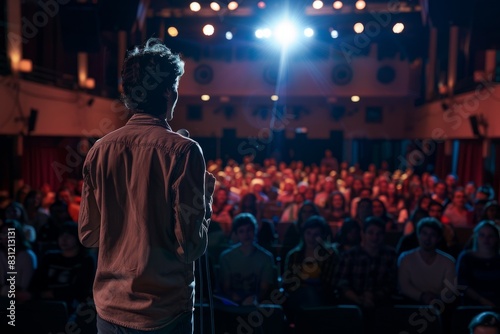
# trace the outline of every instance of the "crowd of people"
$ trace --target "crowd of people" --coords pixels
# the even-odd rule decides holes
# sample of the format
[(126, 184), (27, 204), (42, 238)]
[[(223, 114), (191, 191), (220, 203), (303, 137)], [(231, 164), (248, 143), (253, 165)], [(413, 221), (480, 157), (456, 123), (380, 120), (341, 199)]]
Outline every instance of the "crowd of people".
[[(253, 305), (270, 301), (275, 290), (284, 296), (283, 306), (292, 322), (299, 307), (341, 304), (356, 304), (366, 310), (396, 304), (446, 304), (448, 309), (458, 305), (479, 305), (495, 307), (500, 306), (500, 210), (494, 191), (490, 186), (464, 182), (451, 174), (442, 180), (428, 172), (418, 176), (411, 171), (389, 171), (386, 162), (377, 168), (373, 163), (364, 171), (345, 162), (339, 164), (328, 151), (319, 164), (306, 166), (298, 160), (288, 164), (267, 159), (260, 165), (246, 156), (241, 164), (231, 159), (224, 165), (221, 160), (209, 161), (206, 168), (217, 177), (207, 252), (215, 278), (213, 289), (222, 302), (237, 305)], [(7, 232), (15, 230), (17, 278), (16, 297), (20, 302), (32, 299), (52, 299), (66, 301), (70, 312), (92, 299), (92, 287), (96, 265), (96, 250), (83, 249), (78, 240), (77, 229), (81, 181), (69, 180), (55, 193), (47, 184), (36, 190), (26, 185), (13, 196), (3, 193), (0, 197), (0, 293), (5, 296), (7, 292)], [(457, 236), (457, 229), (470, 231), (471, 239), (463, 243)], [(400, 237), (395, 244), (389, 244), (384, 240), (389, 233)]]

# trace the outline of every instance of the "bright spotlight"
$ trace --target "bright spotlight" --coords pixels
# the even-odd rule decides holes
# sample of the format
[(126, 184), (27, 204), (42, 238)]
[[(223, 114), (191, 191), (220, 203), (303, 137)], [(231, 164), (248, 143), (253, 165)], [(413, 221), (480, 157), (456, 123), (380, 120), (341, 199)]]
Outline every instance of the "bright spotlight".
[(208, 101), (210, 100), (210, 96), (205, 94), (201, 96), (201, 100), (204, 101)]
[(221, 9), (220, 5), (216, 2), (211, 2), (210, 6), (213, 11), (219, 11)]
[(284, 22), (280, 24), (279, 24), (276, 29), (275, 31), (275, 35), (279, 42), (280, 42), (285, 45), (289, 44), (295, 39), (296, 35), (296, 30), (294, 26), (289, 22)]
[(342, 8), (343, 6), (343, 5), (342, 1), (335, 1), (333, 4), (333, 8), (338, 10)]
[(278, 101), (279, 99), (278, 95), (272, 95), (271, 98), (272, 101)]
[(271, 29), (267, 28), (264, 28), (263, 31), (263, 38), (270, 38), (272, 34), (272, 33)]
[(358, 0), (355, 4), (356, 9), (361, 10), (363, 10), (366, 6), (366, 2), (362, 0)]
[(231, 1), (228, 5), (228, 9), (232, 11), (237, 9), (238, 7), (239, 6), (237, 1)]
[(266, 7), (266, 3), (263, 1), (259, 1), (257, 5), (259, 9), (264, 9)]
[(352, 96), (351, 97), (351, 101), (355, 103), (360, 101), (360, 97), (356, 95)]
[(402, 31), (403, 33), (404, 27), (405, 29), (404, 24), (399, 22), (400, 23), (396, 23), (393, 27), (393, 32), (397, 34), (401, 33)]
[(255, 34), (256, 38), (260, 39), (264, 38), (264, 33), (263, 29), (257, 29), (255, 32)]
[(190, 8), (193, 12), (197, 12), (201, 10), (201, 5), (197, 2), (191, 2), (190, 4)]
[(208, 24), (203, 27), (203, 31), (204, 35), (209, 36), (213, 35), (215, 31), (215, 29), (213, 25), (209, 24)]
[(361, 23), (359, 22), (354, 25), (354, 31), (359, 34), (363, 32), (364, 30), (364, 25)]
[(319, 0), (315, 0), (312, 5), (313, 8), (316, 9), (321, 9), (323, 6), (323, 2)]
[(309, 27), (305, 29), (304, 32), (304, 36), (309, 37), (309, 38), (313, 36), (314, 34), (314, 30), (311, 28)]
[(334, 29), (330, 31), (332, 32), (330, 33), (332, 38), (335, 39), (339, 37), (339, 34), (337, 30)]
[(228, 31), (227, 31), (225, 35), (225, 36), (227, 40), (231, 40), (233, 39), (233, 35), (232, 32)]
[(169, 27), (167, 30), (167, 32), (171, 37), (175, 37), (178, 36), (178, 32), (177, 28), (173, 27)]

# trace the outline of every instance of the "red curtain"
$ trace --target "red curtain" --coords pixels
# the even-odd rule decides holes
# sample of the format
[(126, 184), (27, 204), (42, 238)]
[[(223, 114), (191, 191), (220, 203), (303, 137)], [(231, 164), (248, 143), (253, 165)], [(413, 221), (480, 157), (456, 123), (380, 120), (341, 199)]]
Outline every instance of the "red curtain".
[(465, 185), (467, 182), (472, 181), (479, 185), (483, 184), (484, 170), (483, 145), (481, 140), (461, 140), (460, 142), (458, 159), (457, 170), (457, 174), (460, 184)]
[(435, 170), (435, 174), (439, 179), (443, 179), (447, 176), (446, 175), (450, 173), (452, 169), (452, 157), (453, 156), (445, 154), (447, 153), (445, 149), (445, 144), (444, 142), (442, 143), (438, 143), (437, 146), (436, 151)]
[(49, 184), (53, 190), (57, 190), (73, 168), (66, 161), (67, 153), (64, 148), (58, 145), (58, 140), (54, 138), (28, 137), (24, 139), (22, 162), (22, 177), (25, 183), (38, 190), (45, 182)]

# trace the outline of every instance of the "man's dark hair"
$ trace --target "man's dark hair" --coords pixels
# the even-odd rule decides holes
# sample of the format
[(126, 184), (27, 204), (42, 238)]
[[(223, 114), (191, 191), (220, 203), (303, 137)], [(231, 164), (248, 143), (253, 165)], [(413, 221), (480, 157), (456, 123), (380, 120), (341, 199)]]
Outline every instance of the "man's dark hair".
[(417, 225), (417, 235), (420, 234), (421, 230), (425, 227), (431, 228), (437, 232), (439, 237), (442, 237), (443, 232), (443, 228), (442, 223), (437, 220), (436, 218), (430, 217), (425, 217), (420, 220)]
[(442, 212), (443, 210), (443, 205), (438, 202), (434, 200), (431, 200), (428, 207), (429, 210), (431, 206), (438, 206), (441, 210)]
[(178, 79), (184, 72), (184, 63), (177, 54), (173, 54), (169, 48), (164, 45), (160, 39), (156, 38), (151, 38), (141, 47), (136, 47), (127, 53), (121, 74), (123, 88), (122, 99), (128, 109), (137, 113), (146, 113), (158, 116), (166, 112), (168, 103), (166, 91), (176, 89), (178, 84)]
[(485, 312), (483, 312), (475, 316), (471, 321), (469, 325), (469, 330), (471, 334), (473, 334), (476, 327), (481, 326), (495, 328), (499, 330), (500, 332), (500, 315), (497, 313), (489, 311)]
[(232, 232), (236, 233), (239, 228), (246, 225), (250, 225), (254, 226), (255, 230), (255, 234), (257, 234), (257, 229), (258, 225), (255, 216), (250, 213), (240, 213), (233, 219), (232, 226)]
[(379, 228), (385, 233), (385, 223), (382, 219), (378, 217), (370, 216), (365, 221), (363, 225), (363, 232), (366, 232), (369, 227), (371, 226), (375, 226)]
[(494, 193), (493, 189), (489, 186), (487, 185), (483, 185), (478, 188), (476, 192), (478, 193), (482, 193), (486, 195), (488, 199), (489, 200), (490, 200), (494, 197)]
[(318, 215), (314, 215), (310, 217), (309, 217), (303, 225), (302, 224), (301, 231), (302, 237), (307, 229), (311, 229), (318, 228), (321, 230), (321, 238), (326, 241), (330, 234), (331, 233), (329, 225), (323, 217)]

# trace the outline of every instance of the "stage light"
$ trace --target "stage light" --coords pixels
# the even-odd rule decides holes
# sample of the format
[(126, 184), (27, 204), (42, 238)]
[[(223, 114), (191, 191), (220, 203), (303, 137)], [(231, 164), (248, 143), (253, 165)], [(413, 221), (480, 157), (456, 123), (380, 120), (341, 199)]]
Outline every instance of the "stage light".
[(232, 32), (228, 31), (227, 31), (225, 35), (225, 36), (227, 40), (231, 40), (233, 39), (233, 35)]
[(94, 89), (95, 87), (95, 79), (93, 78), (86, 78), (84, 84), (85, 88), (90, 89)]
[(313, 36), (314, 34), (314, 30), (311, 28), (309, 27), (305, 29), (304, 32), (304, 36), (308, 37), (309, 38)]
[(232, 11), (237, 9), (239, 5), (238, 6), (238, 2), (234, 1), (231, 1), (228, 5), (228, 9)]
[(280, 100), (279, 99), (278, 95), (272, 95), (271, 98), (271, 100), (276, 102), (276, 101)]
[(266, 3), (263, 1), (259, 1), (257, 5), (259, 9), (264, 9), (266, 7)]
[(260, 28), (255, 31), (255, 36), (259, 39), (263, 39), (263, 38), (267, 39), (271, 37), (272, 36), (272, 32), (271, 29), (267, 28)]
[(337, 30), (333, 29), (332, 29), (330, 33), (331, 37), (334, 39), (338, 38), (339, 36), (339, 34)]
[(167, 32), (171, 37), (175, 37), (178, 36), (179, 32), (178, 32), (177, 28), (173, 27), (169, 27), (167, 30)]
[(296, 30), (294, 26), (289, 22), (288, 21), (284, 21), (277, 26), (275, 30), (275, 35), (278, 41), (283, 45), (287, 45), (291, 43), (295, 40), (296, 36)]
[(343, 6), (343, 5), (342, 1), (335, 1), (333, 4), (333, 8), (338, 10), (342, 8)]
[(319, 0), (315, 0), (312, 5), (313, 8), (316, 9), (321, 9), (323, 6), (323, 2)]
[(359, 102), (360, 101), (360, 97), (356, 95), (352, 96), (351, 97), (351, 101), (355, 103)]
[(363, 10), (366, 6), (366, 2), (362, 0), (358, 0), (355, 4), (356, 9), (361, 10)]
[(399, 23), (396, 23), (393, 27), (393, 31), (395, 34), (399, 34), (399, 33), (403, 32), (404, 28), (405, 28), (403, 23), (397, 22)]
[(201, 5), (197, 2), (191, 2), (190, 4), (190, 8), (193, 12), (197, 12), (201, 10)]
[(359, 34), (363, 32), (364, 30), (364, 25), (361, 23), (359, 22), (354, 25), (354, 31)]
[(219, 11), (221, 9), (220, 5), (216, 2), (211, 2), (210, 6), (213, 11)]
[(209, 24), (208, 24), (203, 27), (203, 31), (204, 35), (209, 36), (213, 35), (215, 31), (215, 29), (213, 25)]
[[(21, 61), (20, 59), (18, 66), (18, 70), (21, 72), (28, 73), (32, 72), (33, 68), (33, 65), (31, 60), (29, 59), (22, 59)], [(86, 79), (86, 83), (87, 85), (87, 80), (93, 80), (95, 79), (88, 78)], [(92, 89), (95, 87), (95, 83), (94, 81)]]
[(204, 101), (208, 101), (210, 100), (210, 96), (206, 94), (205, 94), (201, 96), (201, 100)]

